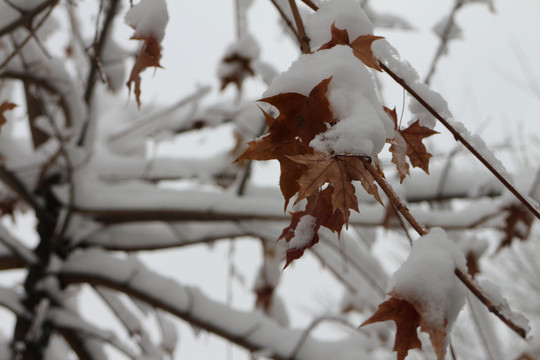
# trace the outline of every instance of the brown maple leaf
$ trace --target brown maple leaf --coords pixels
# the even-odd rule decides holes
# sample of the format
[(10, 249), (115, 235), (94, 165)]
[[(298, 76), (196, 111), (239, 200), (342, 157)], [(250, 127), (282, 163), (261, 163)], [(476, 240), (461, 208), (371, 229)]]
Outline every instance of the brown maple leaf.
[(446, 330), (447, 320), (442, 325), (436, 326), (422, 317), (422, 306), (410, 302), (404, 299), (394, 292), (390, 292), (391, 298), (380, 304), (378, 310), (368, 319), (360, 326), (362, 326), (377, 322), (381, 322), (391, 320), (395, 322), (397, 328), (393, 350), (397, 352), (397, 360), (404, 360), (410, 349), (421, 348), (421, 343), (418, 337), (417, 328), (420, 327), (420, 330), (428, 334), (434, 350), (437, 356), (438, 360), (443, 360), (446, 352), (447, 336)]
[(409, 165), (406, 160), (407, 144), (405, 140), (399, 131), (399, 127), (397, 119), (397, 114), (395, 108), (391, 110), (384, 106), (384, 110), (390, 117), (393, 120), (395, 129), (394, 138), (390, 139), (387, 139), (387, 142), (391, 144), (389, 150), (392, 154), (392, 161), (396, 166), (398, 173), (400, 177), (400, 183), (402, 183), (406, 176), (410, 174), (409, 169)]
[(359, 59), (367, 66), (382, 72), (382, 70), (379, 65), (378, 61), (375, 57), (372, 52), (371, 46), (374, 41), (383, 38), (382, 37), (369, 34), (360, 36), (353, 41), (350, 45), (352, 47), (354, 55)]
[(14, 109), (17, 105), (13, 103), (6, 101), (5, 101), (1, 104), (0, 105), (0, 131), (1, 133), (1, 128), (7, 121), (7, 120), (4, 115), (4, 112)]
[(134, 92), (136, 99), (139, 109), (141, 104), (140, 99), (141, 89), (140, 84), (141, 80), (140, 75), (142, 71), (149, 67), (162, 68), (159, 62), (161, 58), (161, 47), (159, 42), (152, 36), (147, 37), (143, 36), (133, 36), (131, 40), (142, 40), (143, 43), (136, 57), (135, 62), (131, 71), (129, 79), (126, 85), (128, 86), (129, 91), (131, 91), (131, 85), (134, 84)]
[(521, 204), (512, 204), (502, 209), (507, 212), (505, 219), (504, 236), (497, 250), (498, 251), (505, 247), (509, 247), (512, 243), (513, 239), (517, 238), (521, 240), (525, 240), (528, 238), (534, 218), (531, 212)]
[(221, 90), (223, 90), (231, 83), (235, 84), (238, 89), (242, 89), (242, 84), (245, 78), (250, 76), (254, 76), (255, 74), (251, 66), (251, 59), (245, 57), (240, 54), (235, 53), (225, 57), (222, 61), (223, 63), (228, 65), (232, 70), (228, 72), (225, 76), (221, 77)]
[(327, 130), (327, 124), (331, 124), (335, 123), (333, 114), (327, 96), (328, 86), (332, 78), (331, 77), (323, 80), (312, 89), (308, 96), (302, 94), (289, 92), (279, 94), (259, 100), (272, 105), (278, 109), (279, 115), (269, 128), (268, 133), (272, 140), (279, 144), (289, 141), (296, 138), (300, 138), (304, 144), (308, 145), (311, 140), (318, 134)]
[(397, 328), (393, 350), (397, 352), (397, 359), (402, 360), (406, 358), (408, 351), (412, 349), (421, 348), (421, 343), (418, 337), (417, 329), (420, 325), (420, 315), (413, 306), (408, 302), (392, 296), (391, 298), (380, 304), (377, 311), (368, 319), (360, 325), (363, 326), (374, 323), (391, 320), (395, 322)]
[(291, 197), (299, 191), (297, 180), (305, 170), (305, 166), (291, 160), (288, 156), (311, 154), (313, 150), (308, 143), (318, 134), (327, 130), (327, 124), (334, 124), (334, 118), (326, 95), (331, 78), (326, 78), (313, 88), (308, 96), (297, 93), (284, 93), (259, 100), (268, 103), (275, 107), (279, 111), (279, 115), (275, 118), (263, 110), (268, 127), (267, 134), (249, 143), (248, 148), (237, 160), (263, 160), (277, 159), (280, 163), (281, 168), (280, 187), (285, 200), (285, 210)]
[(365, 190), (382, 204), (374, 179), (364, 166), (359, 157), (351, 156), (343, 156), (339, 155), (333, 156), (318, 152), (312, 154), (293, 156), (289, 156), (290, 160), (306, 165), (307, 169), (297, 181), (300, 188), (296, 202), (318, 193), (327, 182), (333, 190), (332, 197), (332, 211), (335, 212), (339, 210), (345, 217), (345, 223), (348, 224), (348, 219), (351, 209), (358, 211), (358, 203), (355, 193), (355, 189), (352, 181), (360, 181)]
[(425, 145), (422, 142), (423, 139), (433, 135), (438, 134), (438, 132), (419, 124), (419, 120), (417, 120), (406, 129), (404, 130), (399, 130), (399, 132), (407, 144), (406, 156), (407, 155), (413, 167), (418, 167), (425, 171), (429, 175), (429, 159), (433, 156), (427, 152)]
[(322, 45), (318, 50), (322, 50), (329, 49), (337, 45), (350, 45), (348, 31), (344, 29), (340, 29), (335, 26), (334, 22), (331, 27), (331, 34), (332, 36), (330, 41)]
[[(305, 243), (299, 247), (289, 247), (286, 253), (286, 262), (284, 268), (285, 270), (291, 262), (301, 257), (305, 251), (310, 248), (314, 245), (319, 242), (318, 230), (320, 227), (320, 222), (318, 218), (316, 218), (316, 223), (314, 228), (311, 234), (309, 241)], [(288, 243), (294, 238), (296, 234), (295, 234), (298, 224), (302, 218), (309, 214), (305, 211), (301, 211), (297, 212), (291, 212), (291, 223), (288, 227), (284, 228), (281, 235), (278, 239), (284, 239)]]

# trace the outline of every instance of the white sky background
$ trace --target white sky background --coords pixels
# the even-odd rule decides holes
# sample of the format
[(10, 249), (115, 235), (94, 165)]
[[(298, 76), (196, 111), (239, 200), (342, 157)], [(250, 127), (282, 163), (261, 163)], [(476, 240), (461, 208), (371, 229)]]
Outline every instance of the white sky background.
[[(463, 31), (463, 39), (450, 42), (449, 54), (441, 60), (431, 86), (443, 95), (457, 119), (474, 131), (487, 121), (487, 127), (481, 135), (489, 145), (497, 145), (507, 140), (531, 150), (535, 150), (534, 154), (502, 157), (507, 166), (518, 165), (539, 166), (540, 124), (540, 0), (500, 0), (495, 2), (496, 14), (491, 14), (485, 4), (470, 5), (458, 13), (457, 22)], [(218, 95), (219, 83), (216, 74), (217, 65), (226, 46), (235, 40), (235, 33), (233, 0), (197, 1), (168, 0), (170, 19), (163, 44), (162, 70), (146, 70), (142, 82), (142, 108), (153, 103), (171, 104), (193, 91), (197, 85), (212, 85), (214, 100), (222, 96), (231, 99), (235, 94), (231, 86), (223, 95)], [(401, 55), (415, 67), (423, 78), (438, 46), (438, 39), (430, 30), (452, 7), (453, 1), (411, 0), (374, 0), (370, 2), (375, 9), (401, 16), (418, 29), (410, 31), (395, 31), (376, 29), (375, 35), (385, 36)], [(210, 251), (207, 246), (199, 246), (187, 251), (166, 251), (142, 257), (156, 270), (168, 276), (178, 278), (181, 283), (201, 286), (202, 290), (213, 297), (225, 300), (229, 243), (221, 242)], [(322, 311), (339, 298), (331, 293), (340, 289), (329, 288), (331, 281), (325, 278), (314, 280), (312, 273), (319, 266), (311, 257), (304, 257), (287, 270), (280, 291), (295, 295), (287, 310), (297, 313), (292, 322), (297, 325), (305, 325), (310, 315)], [(248, 14), (249, 31), (260, 41), (261, 59), (272, 64), (279, 71), (285, 70), (298, 55), (297, 46), (277, 27), (277, 13), (268, 0), (255, 0)], [(185, 325), (181, 325), (180, 341), (176, 359), (224, 359), (226, 345), (203, 333), (195, 342), (192, 332)], [(234, 293), (235, 305), (249, 309), (253, 301), (249, 291), (259, 261), (256, 242), (246, 240), (239, 243), (236, 250), (240, 273), (246, 275), (246, 285), (235, 282)], [(397, 86), (387, 85), (384, 92), (385, 106), (396, 107), (399, 115), (402, 105), (402, 92)], [(104, 312), (97, 301), (91, 299), (85, 312), (88, 317), (94, 319), (103, 316), (106, 322), (111, 315)], [(445, 129), (437, 129), (442, 133), (429, 140), (445, 149), (454, 146), (454, 140)], [(261, 81), (248, 81), (245, 93), (250, 98), (257, 99), (265, 89)], [(126, 43), (133, 30), (119, 22), (117, 38)], [(192, 150), (202, 152), (213, 150), (207, 145), (215, 141), (194, 142), (199, 145)], [(267, 183), (277, 184), (278, 173), (269, 178), (266, 171), (264, 177)], [(2, 332), (10, 335), (11, 327), (2, 327)], [(529, 85), (536, 86), (538, 93), (534, 96)], [(300, 283), (306, 284), (305, 288), (297, 289)], [(320, 303), (313, 303), (313, 298), (318, 298)]]

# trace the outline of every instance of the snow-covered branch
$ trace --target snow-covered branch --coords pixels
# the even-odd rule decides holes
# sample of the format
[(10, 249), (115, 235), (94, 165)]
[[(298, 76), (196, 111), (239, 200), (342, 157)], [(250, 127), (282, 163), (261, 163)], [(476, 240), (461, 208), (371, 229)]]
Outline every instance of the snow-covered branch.
[[(87, 283), (97, 286), (105, 286), (125, 293), (166, 311), (198, 327), (213, 333), (252, 351), (262, 351), (277, 359), (289, 359), (303, 333), (301, 330), (292, 330), (283, 327), (261, 313), (235, 310), (221, 303), (212, 300), (197, 289), (183, 286), (172, 280), (158, 275), (131, 262), (114, 257), (100, 250), (89, 250), (75, 256), (64, 265), (59, 275), (65, 284)], [(334, 357), (344, 360), (357, 358), (365, 353), (365, 341), (359, 333), (347, 339), (333, 342), (318, 340), (309, 335), (295, 359), (326, 359)]]

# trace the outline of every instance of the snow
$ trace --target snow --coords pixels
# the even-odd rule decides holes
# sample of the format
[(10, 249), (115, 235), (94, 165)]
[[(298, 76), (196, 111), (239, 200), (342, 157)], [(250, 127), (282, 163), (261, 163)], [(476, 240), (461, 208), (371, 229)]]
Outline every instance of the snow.
[(168, 353), (172, 355), (177, 345), (179, 339), (179, 335), (176, 329), (174, 322), (170, 319), (165, 314), (158, 310), (156, 313), (160, 326), (162, 336), (161, 347)]
[(452, 127), (466, 140), (481, 154), (484, 159), (498, 171), (509, 183), (513, 184), (512, 177), (506, 168), (499, 159), (497, 159), (492, 149), (486, 144), (484, 140), (477, 135), (472, 134), (465, 126), (464, 124), (459, 121), (452, 119), (447, 119)]
[(281, 93), (294, 92), (308, 96), (311, 90), (324, 79), (332, 78), (329, 84), (327, 96), (337, 124), (324, 133), (318, 135), (309, 145), (320, 152), (364, 156), (373, 156), (379, 153), (383, 147), (387, 138), (393, 138), (394, 126), (391, 119), (385, 113), (376, 92), (372, 75), (353, 54), (352, 49), (347, 46), (337, 46), (330, 49), (306, 55), (302, 55), (291, 66), (287, 71), (281, 74), (273, 80), (268, 90), (264, 94), (264, 98)]
[[(241, 341), (254, 349), (267, 349), (277, 357), (288, 357), (302, 337), (303, 331), (284, 328), (276, 322), (260, 312), (240, 311), (211, 299), (195, 288), (183, 286), (170, 279), (164, 278), (135, 263), (114, 257), (101, 250), (89, 250), (80, 252), (66, 263), (60, 275), (67, 280), (82, 281), (81, 276), (90, 279), (97, 279), (104, 284), (112, 286), (122, 286), (128, 290), (132, 296), (140, 298), (177, 316), (186, 319), (194, 325), (219, 334), (228, 335), (230, 339)], [(298, 354), (297, 359), (326, 360), (331, 357), (336, 357), (342, 360), (351, 360), (366, 356), (364, 349), (367, 341), (361, 333), (351, 333), (348, 337), (338, 341), (322, 341), (309, 334)], [(110, 335), (82, 321), (73, 314), (55, 309), (49, 313), (55, 323), (65, 327), (80, 330), (94, 336), (103, 338)], [(115, 346), (119, 346), (114, 338), (106, 338)], [(118, 348), (127, 353), (126, 348)]]
[(294, 236), (289, 242), (289, 248), (293, 248), (300, 249), (304, 248), (310, 244), (314, 236), (316, 226), (317, 218), (311, 215), (307, 214), (300, 219), (294, 231)]
[(0, 243), (6, 247), (19, 257), (23, 259), (28, 265), (34, 264), (38, 264), (39, 260), (35, 254), (17, 239), (11, 235), (7, 229), (2, 225), (0, 225)]
[(169, 20), (167, 8), (165, 0), (142, 0), (130, 9), (125, 15), (124, 19), (126, 23), (135, 29), (134, 38), (147, 38), (154, 37), (159, 43), (163, 40), (165, 33), (165, 28)]
[(231, 56), (236, 55), (240, 56), (246, 59), (255, 59), (259, 57), (260, 51), (259, 46), (256, 40), (251, 34), (245, 33), (236, 41), (227, 47), (224, 54), (224, 58)]
[(330, 30), (333, 23), (338, 29), (347, 29), (349, 36), (351, 42), (359, 36), (373, 33), (373, 25), (356, 0), (329, 0), (321, 3), (319, 10), (306, 17), (305, 25), (306, 34), (310, 39), (310, 46), (315, 50), (331, 39), (331, 34)]
[(16, 314), (20, 316), (24, 316), (29, 314), (26, 314), (26, 309), (20, 301), (20, 295), (13, 289), (0, 286), (0, 305), (12, 311)]
[(506, 300), (502, 295), (498, 286), (494, 284), (488, 280), (483, 280), (479, 285), (483, 292), (488, 298), (492, 303), (495, 308), (505, 317), (510, 320), (515, 324), (522, 329), (524, 329), (526, 333), (530, 333), (530, 328), (528, 320), (521, 314), (511, 310)]
[(56, 326), (63, 329), (77, 332), (82, 336), (97, 339), (112, 345), (131, 358), (136, 358), (135, 352), (118, 340), (115, 334), (109, 331), (103, 330), (87, 322), (81, 318), (75, 313), (63, 308), (53, 307), (48, 311), (48, 319)]
[(429, 324), (433, 328), (446, 328), (448, 334), (465, 302), (466, 289), (455, 275), (455, 268), (467, 272), (465, 256), (454, 243), (448, 239), (446, 232), (440, 228), (432, 228), (428, 234), (415, 241), (407, 259), (396, 273), (391, 278), (389, 286), (392, 295), (412, 304), (421, 316), (424, 322)]
[[(407, 62), (401, 59), (396, 49), (385, 39), (381, 39), (372, 43), (372, 49), (373, 53), (378, 60), (383, 62), (390, 70), (404, 80), (406, 84), (410, 87), (444, 118), (450, 120), (452, 116), (447, 103), (440, 94), (428, 87), (420, 78), (416, 70)], [(411, 99), (409, 107), (413, 117), (413, 122), (420, 118), (420, 125), (425, 126), (432, 129), (435, 126), (436, 120), (425, 108), (414, 99)]]

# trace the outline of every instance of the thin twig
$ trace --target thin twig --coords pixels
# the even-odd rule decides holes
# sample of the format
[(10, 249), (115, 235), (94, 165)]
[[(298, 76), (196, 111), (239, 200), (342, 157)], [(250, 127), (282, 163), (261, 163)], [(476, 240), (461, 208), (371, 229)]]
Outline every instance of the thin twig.
[(295, 36), (296, 37), (299, 44), (301, 43), (301, 39), (296, 29), (293, 25), (291, 21), (287, 16), (284, 11), (281, 7), (277, 2), (276, 0), (270, 0), (279, 13), (281, 17), (286, 24), (287, 26)]
[(46, 9), (51, 6), (55, 6), (59, 0), (50, 0), (40, 4), (33, 9), (27, 12), (16, 20), (0, 29), (0, 37), (6, 34), (10, 33), (18, 27), (24, 25), (31, 23), (32, 19), (37, 15)]
[(320, 317), (312, 321), (310, 325), (302, 334), (302, 335), (296, 344), (288, 359), (295, 359), (297, 355), (301, 349), (310, 333), (322, 322), (327, 321), (338, 322), (356, 331), (357, 329), (345, 319), (340, 317), (334, 316), (323, 316), (325, 317)]
[(456, 140), (461, 142), (499, 181), (521, 202), (534, 214), (536, 218), (540, 219), (540, 211), (521, 194), (497, 169), (470, 143), (445, 119), (425, 100), (415, 91), (400, 77), (391, 70), (383, 63), (379, 60), (379, 66), (399, 84), (404, 88), (430, 113), (436, 118), (449, 130)]
[(437, 65), (442, 55), (445, 53), (448, 42), (450, 40), (450, 36), (454, 27), (455, 23), (454, 19), (457, 12), (460, 9), (464, 2), (464, 0), (456, 0), (455, 4), (449, 16), (441, 35), (441, 40), (439, 46), (433, 59), (431, 63), (430, 69), (424, 81), (429, 86), (432, 77), (435, 73)]
[(462, 282), (488, 309), (491, 312), (501, 319), (506, 325), (524, 339), (526, 339), (527, 335), (527, 331), (516, 324), (512, 320), (501, 314), (497, 306), (490, 301), (492, 300), (489, 299), (469, 276), (458, 269), (455, 269), (455, 274)]
[(428, 234), (428, 232), (423, 225), (417, 222), (408, 209), (386, 181), (386, 180), (382, 178), (374, 167), (371, 163), (370, 159), (365, 158), (361, 156), (361, 160), (364, 166), (370, 173), (394, 206), (395, 210), (399, 212), (415, 230), (419, 235), (423, 236)]
[(289, 4), (296, 24), (298, 34), (300, 39), (300, 43), (301, 49), (304, 54), (308, 54), (311, 53), (310, 45), (309, 44), (310, 40), (307, 36), (305, 30), (302, 19), (300, 15), (296, 4), (296, 0), (289, 0)]
[(301, 0), (302, 2), (313, 10), (316, 11), (319, 9), (317, 5), (310, 0)]
[(34, 28), (32, 28), (30, 32), (24, 40), (19, 44), (17, 44), (12, 52), (0, 65), (0, 69), (6, 66), (21, 50), (27, 43), (31, 39), (35, 36), (37, 31), (44, 23), (48, 18), (55, 6), (56, 6), (57, 2), (50, 6), (47, 12)]

